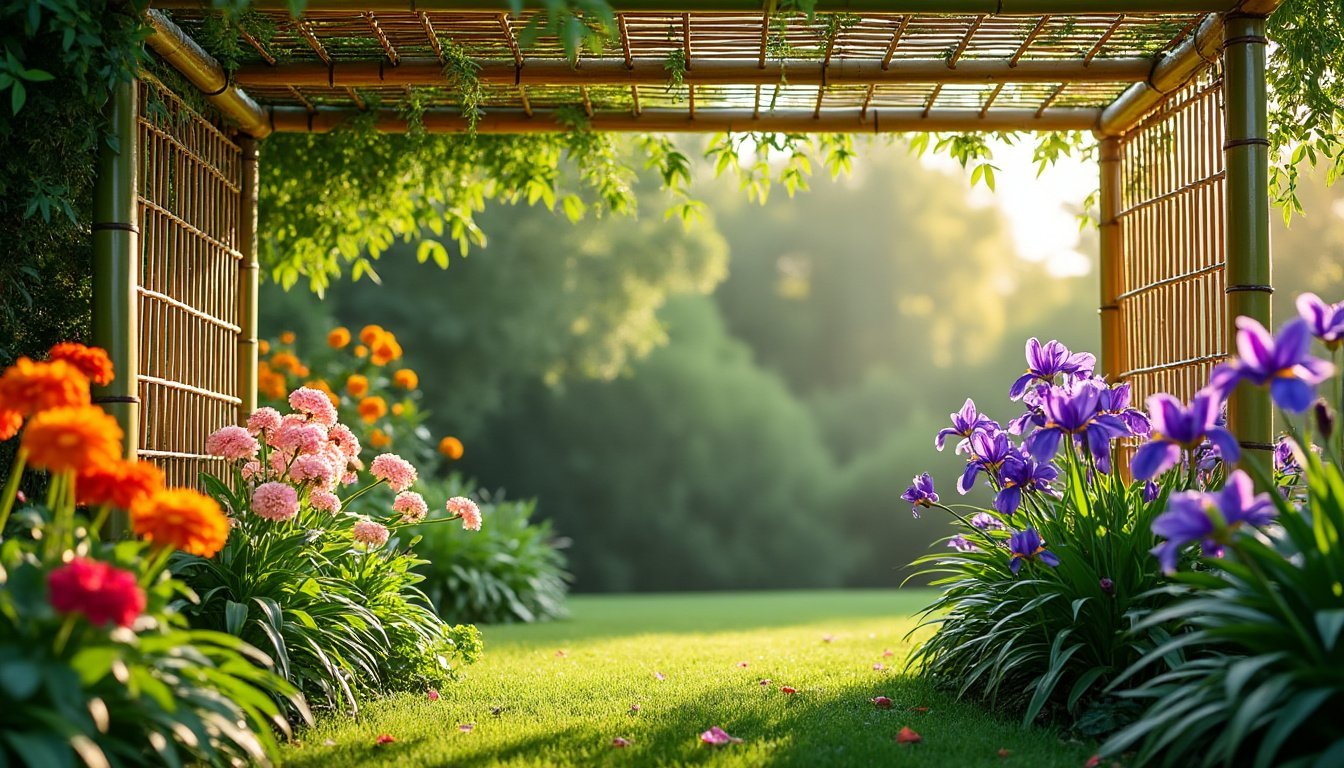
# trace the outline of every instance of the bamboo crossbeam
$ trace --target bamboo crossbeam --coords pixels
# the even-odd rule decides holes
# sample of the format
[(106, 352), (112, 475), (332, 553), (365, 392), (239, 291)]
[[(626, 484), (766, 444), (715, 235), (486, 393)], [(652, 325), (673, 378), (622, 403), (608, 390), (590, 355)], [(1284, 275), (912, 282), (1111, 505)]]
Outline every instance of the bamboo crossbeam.
[[(962, 60), (952, 69), (944, 59), (894, 60), (885, 68), (876, 60), (833, 59), (827, 66), (815, 60), (760, 63), (743, 59), (699, 59), (683, 73), (684, 83), (698, 85), (733, 85), (772, 84), (819, 85), (906, 83), (978, 83), (1143, 82), (1154, 68), (1151, 60), (1141, 58), (1097, 59), (1086, 65), (1080, 58), (1016, 62), (1015, 66), (1004, 60)], [(449, 81), (440, 63), (433, 59), (404, 59), (401, 65), (392, 68), (378, 61), (321, 63), (254, 64), (241, 66), (233, 78), (239, 86), (351, 87), (417, 85), (446, 85)], [(666, 60), (646, 57), (630, 59), (612, 57), (600, 59), (584, 59), (578, 70), (565, 61), (529, 61), (521, 67), (506, 61), (482, 63), (476, 77), (485, 85), (667, 85)]]
[[(981, 117), (980, 109), (883, 109), (868, 109), (866, 116), (858, 109), (834, 110), (815, 116), (812, 110), (778, 110), (753, 116), (753, 109), (698, 110), (693, 117), (683, 110), (644, 110), (637, 115), (626, 112), (596, 112), (588, 123), (593, 131), (612, 132), (689, 133), (754, 132), (877, 133), (1030, 130), (1034, 131), (1087, 130), (1095, 126), (1101, 110), (1082, 108), (1049, 108), (1038, 113), (1032, 109), (997, 109)], [(519, 110), (490, 110), (478, 120), (475, 130), (477, 134), (509, 134), (569, 131), (569, 127), (556, 110), (534, 110), (531, 117)], [(276, 132), (326, 133), (347, 124), (361, 113), (356, 110), (321, 108), (311, 113), (301, 108), (277, 107), (269, 109), (270, 124)], [(423, 115), (422, 126), (429, 133), (468, 133), (469, 120), (454, 110), (429, 110)], [(382, 110), (374, 121), (376, 131), (392, 133), (406, 132), (409, 126), (405, 118), (394, 110)]]
[(150, 47), (201, 91), (214, 107), (246, 133), (257, 138), (263, 138), (270, 133), (270, 126), (261, 107), (247, 95), (230, 83), (220, 64), (175, 24), (162, 14), (152, 9), (146, 12), (145, 17), (154, 32), (145, 40)]
[[(897, 14), (918, 13), (1006, 15), (1156, 13), (1224, 12), (1239, 4), (1235, 0), (818, 0), (815, 7), (818, 12), (881, 13)], [(501, 0), (308, 0), (304, 12), (452, 12), (497, 11), (506, 4)], [(714, 12), (760, 12), (762, 5), (761, 0), (615, 0), (611, 4), (616, 12), (675, 12), (707, 13)], [(154, 7), (169, 9), (212, 9), (212, 0), (151, 0)], [(252, 0), (251, 7), (260, 11), (290, 11), (290, 0)], [(525, 10), (544, 7), (540, 0), (527, 0), (521, 4)]]

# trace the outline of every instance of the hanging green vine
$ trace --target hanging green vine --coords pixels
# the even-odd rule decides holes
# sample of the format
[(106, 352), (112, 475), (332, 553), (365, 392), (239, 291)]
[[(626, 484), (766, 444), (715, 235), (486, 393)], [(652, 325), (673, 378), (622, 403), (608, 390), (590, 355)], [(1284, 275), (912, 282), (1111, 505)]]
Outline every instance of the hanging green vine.
[(470, 57), (464, 49), (452, 41), (442, 41), (442, 49), (445, 62), (443, 71), (450, 87), (454, 90), (460, 104), (462, 116), (468, 120), (469, 132), (474, 135), (479, 121), (484, 114), (481, 107), (485, 99), (483, 87), (479, 78), (480, 65)]

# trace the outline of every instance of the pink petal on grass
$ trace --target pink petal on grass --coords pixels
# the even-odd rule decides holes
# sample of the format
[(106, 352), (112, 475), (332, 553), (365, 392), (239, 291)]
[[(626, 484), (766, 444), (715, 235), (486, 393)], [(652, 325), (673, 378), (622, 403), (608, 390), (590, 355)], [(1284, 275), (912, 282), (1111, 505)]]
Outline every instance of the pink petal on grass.
[(912, 744), (922, 742), (922, 736), (908, 727), (902, 727), (894, 739), (901, 744)]
[(427, 693), (427, 699), (430, 701), (437, 701), (440, 699), (440, 695), (437, 690), (433, 689), (429, 689)]
[(466, 723), (458, 725), (458, 730), (463, 733), (469, 733), (474, 730), (475, 724), (473, 723)]
[(889, 649), (884, 649), (882, 653), (883, 657), (891, 657), (895, 655), (893, 651)]
[(562, 658), (567, 657), (567, 651), (563, 649), (555, 651), (555, 656), (558, 658)]
[(876, 671), (884, 671), (886, 668), (884, 664), (880, 663), (875, 663), (872, 668)]
[(870, 700), (874, 706), (880, 709), (891, 709), (893, 706), (893, 701), (889, 698), (885, 696), (877, 696)]
[(828, 643), (833, 643), (835, 639), (835, 636), (831, 634), (825, 634), (822, 638), (823, 642)]
[(623, 748), (628, 747), (631, 743), (628, 739), (621, 737), (615, 737), (612, 741), (611, 746), (614, 748)]
[(632, 703), (630, 707), (630, 713), (637, 713), (641, 711), (641, 705), (637, 703)]
[(772, 680), (768, 679), (762, 679), (759, 684), (763, 687), (768, 687), (772, 685)]
[(1101, 762), (1100, 754), (1095, 754), (1084, 764), (1084, 768), (1098, 768)]
[(700, 741), (704, 744), (709, 746), (718, 747), (736, 743), (741, 743), (742, 739), (731, 736), (719, 726), (715, 726), (700, 734)]
[(666, 679), (666, 677), (662, 672), (654, 671), (654, 679), (661, 681)]
[(1005, 759), (1011, 755), (1011, 751), (1005, 748), (1000, 748), (997, 753), (997, 756), (1001, 759)]
[(737, 666), (741, 668), (745, 668), (749, 666), (749, 662), (745, 661), (738, 661)]

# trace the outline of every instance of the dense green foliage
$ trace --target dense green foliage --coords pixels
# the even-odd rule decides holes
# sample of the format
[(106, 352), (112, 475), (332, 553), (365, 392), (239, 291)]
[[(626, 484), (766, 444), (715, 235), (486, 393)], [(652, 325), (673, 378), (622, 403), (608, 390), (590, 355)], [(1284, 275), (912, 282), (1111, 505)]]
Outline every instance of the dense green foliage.
[(464, 496), (484, 499), (480, 505), (486, 524), (477, 533), (431, 522), (446, 515), (436, 510), (429, 515), (430, 524), (410, 527), (407, 534), (420, 537), (415, 549), (422, 559), (417, 569), (424, 578), (422, 588), (441, 617), (450, 622), (490, 624), (543, 621), (567, 617), (566, 599), (568, 587), (567, 559), (563, 550), (570, 542), (555, 535), (551, 520), (536, 520), (537, 500), (519, 501), (506, 499), (501, 493), (493, 497), (467, 485), (456, 475), (434, 486), (433, 495), (445, 497)]
[[(506, 765), (518, 768), (652, 765), (775, 766), (811, 768), (893, 765), (917, 767), (1028, 765), (1038, 768), (1079, 768), (1096, 749), (1090, 742), (1063, 741), (1056, 732), (1019, 725), (937, 691), (918, 678), (899, 672), (913, 644), (902, 637), (917, 621), (911, 616), (928, 593), (907, 591), (767, 592), (702, 595), (575, 596), (571, 621), (483, 628), (489, 651), (474, 670), (471, 685), (433, 702), (408, 694), (370, 704), (360, 722), (333, 719), (321, 723), (286, 752), (286, 764), (301, 768), (421, 765)], [(697, 735), (716, 724), (744, 741), (718, 750), (701, 745)], [(903, 725), (920, 733), (923, 743), (903, 746), (893, 739)], [(869, 699), (889, 696), (892, 709), (878, 709)], [(397, 740), (382, 747), (374, 746), (380, 733)], [(612, 747), (615, 737), (628, 739), (629, 747)], [(792, 696), (779, 690), (785, 684), (798, 690)]]

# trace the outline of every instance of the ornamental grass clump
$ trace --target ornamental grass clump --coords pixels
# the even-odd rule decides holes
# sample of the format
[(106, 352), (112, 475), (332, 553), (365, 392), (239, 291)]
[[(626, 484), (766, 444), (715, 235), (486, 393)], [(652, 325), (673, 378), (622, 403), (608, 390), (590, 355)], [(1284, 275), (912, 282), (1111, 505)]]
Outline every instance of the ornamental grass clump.
[[(1272, 336), (1256, 322), (1239, 319), (1238, 356), (1214, 372), (1212, 382), (1223, 392), (1237, 385), (1267, 387), (1287, 430), (1275, 451), (1273, 472), (1254, 459), (1232, 475), (1223, 491), (1174, 494), (1154, 527), (1163, 540), (1155, 552), (1172, 582), (1160, 590), (1168, 605), (1141, 618), (1134, 627), (1138, 634), (1162, 625), (1172, 636), (1138, 660), (1110, 687), (1128, 699), (1146, 705), (1141, 717), (1102, 746), (1103, 756), (1134, 751), (1135, 764), (1170, 766), (1334, 766), (1344, 764), (1344, 728), (1337, 714), (1344, 708), (1344, 476), (1344, 433), (1335, 424), (1344, 399), (1344, 381), (1338, 376), (1344, 335), (1344, 302), (1331, 305), (1308, 293), (1297, 300), (1300, 316)], [(1333, 363), (1312, 349), (1312, 337), (1333, 357)]]
[[(337, 405), (320, 389), (300, 386), (287, 396), (288, 414), (266, 406), (249, 416), (246, 426), (225, 426), (206, 439), (206, 450), (226, 461), (221, 477), (202, 475), (203, 481), (225, 511), (233, 533), (217, 555), (187, 550), (174, 559), (173, 567), (204, 599), (188, 609), (195, 623), (237, 636), (265, 650), (276, 662), (279, 672), (324, 707), (354, 711), (369, 696), (396, 690), (422, 690), (447, 684), (479, 653), (480, 642), (474, 626), (448, 624), (441, 620), (417, 585), (423, 578), (413, 569), (422, 562), (411, 553), (419, 537), (405, 536), (402, 530), (425, 517), (427, 502), (412, 489), (419, 477), (414, 464), (393, 453), (380, 453), (365, 466), (360, 438), (341, 421)], [(436, 519), (437, 524), (460, 521), (464, 529), (480, 529), (480, 516), (461, 512)]]
[[(15, 461), (0, 496), (0, 712), (0, 764), (37, 766), (162, 764), (267, 765), (277, 762), (278, 735), (290, 735), (284, 709), (310, 723), (303, 695), (278, 675), (268, 656), (235, 637), (189, 626), (181, 607), (198, 598), (164, 566), (178, 551), (213, 557), (229, 537), (228, 521), (215, 501), (191, 489), (165, 488), (163, 473), (150, 464), (121, 457), (122, 431), (114, 419), (90, 404), (89, 384), (112, 381), (111, 362), (102, 350), (64, 342), (53, 348), (46, 362), (23, 358), (0, 375), (0, 440), (19, 440)], [(47, 492), (42, 502), (27, 502), (17, 490), (26, 470), (46, 472)], [(105, 543), (99, 533), (113, 514), (128, 518), (133, 539)]]

